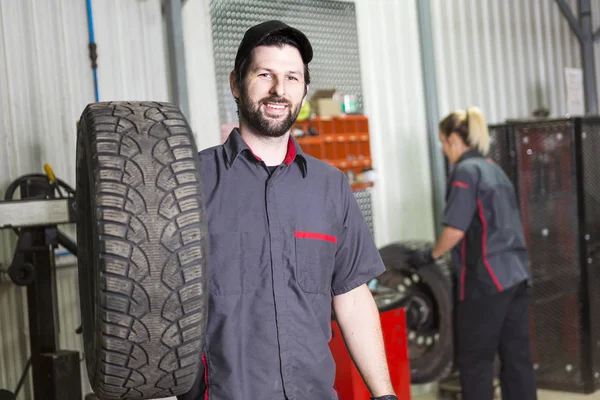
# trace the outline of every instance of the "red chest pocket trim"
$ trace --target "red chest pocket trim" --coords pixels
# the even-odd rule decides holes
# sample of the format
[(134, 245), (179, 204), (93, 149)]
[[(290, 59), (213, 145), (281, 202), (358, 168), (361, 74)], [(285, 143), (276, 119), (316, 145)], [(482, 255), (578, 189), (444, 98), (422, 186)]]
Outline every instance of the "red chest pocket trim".
[(452, 184), (452, 186), (463, 188), (468, 188), (469, 186), (468, 184), (460, 181), (453, 181)]
[(295, 237), (301, 239), (312, 239), (317, 240), (328, 241), (337, 244), (337, 239), (335, 236), (314, 232), (295, 231)]

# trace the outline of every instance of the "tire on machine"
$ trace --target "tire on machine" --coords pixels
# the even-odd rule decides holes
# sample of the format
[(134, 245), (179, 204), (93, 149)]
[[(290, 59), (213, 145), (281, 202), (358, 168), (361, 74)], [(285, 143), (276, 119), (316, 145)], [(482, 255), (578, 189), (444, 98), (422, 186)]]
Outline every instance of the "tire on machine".
[(453, 325), (453, 300), (451, 272), (448, 258), (442, 258), (431, 264), (422, 266), (416, 269), (408, 265), (407, 261), (411, 250), (432, 245), (425, 241), (396, 242), (382, 247), (379, 251), (387, 270), (378, 277), (379, 284), (402, 294), (394, 304), (387, 304), (386, 309), (404, 307), (406, 312), (409, 358), (412, 384), (421, 384), (436, 381), (448, 376), (453, 371), (454, 344)]
[(168, 103), (140, 102), (92, 103), (85, 108), (78, 124), (77, 149), (77, 179), (76, 202), (80, 301), (86, 366), (91, 387), (100, 399), (148, 399), (181, 395), (189, 390), (199, 370), (207, 319), (208, 281), (206, 242), (207, 232), (198, 153), (191, 130), (179, 109)]

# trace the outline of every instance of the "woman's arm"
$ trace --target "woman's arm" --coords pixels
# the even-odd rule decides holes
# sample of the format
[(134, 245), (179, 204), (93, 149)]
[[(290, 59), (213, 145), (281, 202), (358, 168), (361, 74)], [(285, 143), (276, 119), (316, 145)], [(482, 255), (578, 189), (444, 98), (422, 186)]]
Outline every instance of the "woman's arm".
[(459, 243), (459, 241), (463, 238), (465, 233), (463, 231), (453, 227), (447, 226), (443, 229), (441, 236), (433, 248), (432, 253), (433, 260), (442, 256), (451, 249)]

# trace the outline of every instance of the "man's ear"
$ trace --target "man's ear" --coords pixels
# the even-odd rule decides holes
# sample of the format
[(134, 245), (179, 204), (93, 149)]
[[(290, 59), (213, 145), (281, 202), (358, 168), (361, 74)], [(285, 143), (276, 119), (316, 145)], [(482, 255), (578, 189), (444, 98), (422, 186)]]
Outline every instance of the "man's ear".
[(239, 88), (237, 76), (237, 72), (234, 70), (232, 70), (229, 76), (229, 80), (231, 92), (234, 98), (238, 98), (240, 97), (239, 92)]
[(305, 94), (302, 100), (301, 106), (304, 106), (305, 103), (307, 98), (307, 94), (309, 90), (309, 85), (305, 85)]

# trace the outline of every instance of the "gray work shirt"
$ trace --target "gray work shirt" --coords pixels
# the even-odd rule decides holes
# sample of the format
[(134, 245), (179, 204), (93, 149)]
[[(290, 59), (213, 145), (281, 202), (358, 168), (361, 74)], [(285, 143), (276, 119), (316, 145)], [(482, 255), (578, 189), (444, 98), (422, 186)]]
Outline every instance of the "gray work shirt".
[(513, 185), (501, 168), (490, 160), (483, 158), (475, 149), (463, 154), (449, 175), (443, 224), (465, 231), (465, 238), (451, 250), (456, 280), (456, 298), (461, 301), (475, 299), (502, 291), (531, 278), (529, 255), (526, 245), (517, 201)]
[[(205, 376), (197, 379), (194, 396), (181, 397), (187, 399), (250, 400), (276, 400), (338, 399), (334, 389), (335, 365), (328, 343), (331, 338), (332, 296), (347, 292), (367, 282), (386, 270), (346, 177), (340, 170), (305, 154), (294, 140), (290, 138), (286, 160), (271, 173), (264, 162), (252, 153), (235, 128), (224, 144), (200, 152), (201, 171), (206, 202), (209, 238), (209, 313), (204, 356)], [(208, 386), (207, 398), (203, 391)]]

